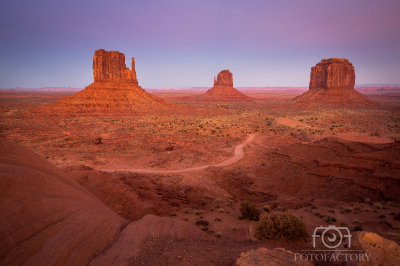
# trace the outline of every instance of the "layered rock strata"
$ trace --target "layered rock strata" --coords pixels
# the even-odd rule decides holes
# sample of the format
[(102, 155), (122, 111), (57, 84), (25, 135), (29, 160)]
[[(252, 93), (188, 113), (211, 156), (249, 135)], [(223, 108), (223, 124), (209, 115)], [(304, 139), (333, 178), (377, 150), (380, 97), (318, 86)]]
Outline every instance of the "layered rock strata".
[(311, 68), (310, 81), (308, 91), (292, 100), (294, 102), (302, 105), (315, 106), (337, 106), (360, 107), (364, 107), (376, 105), (378, 103), (354, 90), (355, 78), (355, 72), (354, 67), (347, 59), (331, 58), (329, 59), (322, 59), (322, 61), (315, 66)]
[(132, 58), (132, 70), (125, 66), (125, 54), (115, 51), (106, 51), (102, 49), (95, 51), (93, 62), (93, 66), (94, 82), (105, 82), (109, 81), (121, 83), (133, 83), (138, 85), (138, 82), (136, 78), (135, 65), (135, 60), (136, 59)]

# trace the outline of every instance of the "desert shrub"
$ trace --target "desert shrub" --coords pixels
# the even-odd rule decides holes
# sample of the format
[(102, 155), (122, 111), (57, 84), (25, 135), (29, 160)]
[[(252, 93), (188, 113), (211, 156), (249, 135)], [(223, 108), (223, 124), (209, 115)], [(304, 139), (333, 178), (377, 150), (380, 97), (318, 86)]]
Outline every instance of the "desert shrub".
[(225, 211), (223, 210), (225, 209), (222, 208), (218, 209), (219, 214), (220, 213), (223, 213)]
[(269, 205), (264, 205), (263, 210), (269, 213), (271, 208), (270, 207)]
[(195, 210), (194, 213), (196, 215), (201, 215), (203, 212), (203, 210)]
[(215, 232), (215, 237), (220, 238), (222, 237), (222, 233), (221, 232), (217, 232), (216, 234)]
[(347, 208), (342, 209), (341, 213), (348, 213), (353, 212), (353, 209), (349, 207), (345, 207)]
[(281, 212), (277, 213), (272, 213), (265, 216), (261, 221), (256, 230), (256, 236), (260, 239), (286, 239), (291, 241), (295, 241), (308, 240), (308, 235), (306, 225), (304, 220), (293, 214), (289, 212)]
[(209, 225), (209, 222), (206, 220), (199, 220), (195, 222), (196, 225), (200, 225), (207, 226)]
[(328, 223), (330, 224), (335, 222), (338, 220), (336, 218), (332, 217), (329, 215), (325, 217), (324, 220)]
[(241, 219), (247, 219), (251, 220), (258, 221), (260, 216), (260, 210), (256, 208), (256, 205), (247, 200), (245, 200), (241, 202), (240, 207), (241, 217), (238, 218)]

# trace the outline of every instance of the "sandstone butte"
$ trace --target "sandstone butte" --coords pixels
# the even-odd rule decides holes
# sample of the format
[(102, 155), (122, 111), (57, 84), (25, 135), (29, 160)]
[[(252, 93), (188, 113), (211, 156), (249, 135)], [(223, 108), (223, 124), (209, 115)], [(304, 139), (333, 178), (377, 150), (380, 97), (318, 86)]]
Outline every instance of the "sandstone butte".
[(132, 57), (132, 70), (125, 66), (125, 55), (117, 51), (107, 51), (100, 49), (95, 52), (93, 60), (93, 68), (94, 82), (81, 91), (69, 97), (67, 97), (58, 102), (52, 104), (52, 107), (67, 107), (90, 108), (101, 108), (132, 109), (140, 111), (144, 111), (150, 109), (163, 110), (179, 108), (175, 105), (167, 102), (147, 92), (139, 86), (135, 69), (135, 61)]
[(309, 90), (290, 101), (300, 105), (313, 106), (335, 106), (358, 107), (365, 107), (379, 104), (354, 90), (355, 80), (355, 72), (354, 67), (347, 59), (331, 58), (329, 59), (323, 59), (315, 66), (311, 68)]
[(252, 98), (235, 89), (233, 86), (233, 77), (232, 73), (228, 70), (223, 70), (219, 73), (216, 80), (214, 76), (214, 86), (205, 93), (206, 99), (221, 102), (253, 102)]

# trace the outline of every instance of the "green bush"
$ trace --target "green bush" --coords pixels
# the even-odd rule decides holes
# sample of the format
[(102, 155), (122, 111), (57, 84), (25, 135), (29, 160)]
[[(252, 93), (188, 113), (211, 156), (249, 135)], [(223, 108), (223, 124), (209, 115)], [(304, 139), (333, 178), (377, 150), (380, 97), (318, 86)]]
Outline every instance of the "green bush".
[(256, 236), (260, 239), (286, 239), (292, 241), (298, 241), (302, 240), (307, 241), (309, 237), (307, 231), (306, 225), (304, 220), (293, 214), (289, 212), (281, 212), (277, 213), (272, 213), (265, 216), (261, 221), (256, 230)]
[(260, 216), (260, 210), (256, 208), (256, 205), (247, 200), (245, 200), (241, 202), (240, 207), (241, 217), (238, 218), (241, 219), (247, 219), (251, 220), (258, 221)]

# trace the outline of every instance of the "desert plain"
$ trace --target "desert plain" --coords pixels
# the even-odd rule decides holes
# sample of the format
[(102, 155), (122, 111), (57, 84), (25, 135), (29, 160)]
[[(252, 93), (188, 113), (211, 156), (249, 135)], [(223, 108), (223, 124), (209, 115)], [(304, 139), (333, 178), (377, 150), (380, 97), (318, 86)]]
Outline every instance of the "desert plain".
[[(354, 87), (355, 77), (354, 66), (346, 59), (324, 59), (312, 68), (309, 88), (233, 88), (232, 73), (226, 69), (219, 73), (212, 88), (142, 89), (137, 81), (133, 57), (131, 70), (126, 67), (124, 54), (100, 49), (95, 52), (93, 64), (94, 82), (84, 89), (58, 88), (0, 90), (1, 184), (1, 236), (0, 265), (122, 265), (251, 265), (273, 265), (275, 259), (287, 265), (351, 265), (342, 261), (299, 259), (293, 255), (316, 251), (331, 256), (341, 251), (366, 253), (381, 265), (395, 265), (399, 262), (400, 222), (400, 88), (392, 86), (374, 87)], [(334, 243), (336, 249), (320, 244), (315, 246), (316, 228), (348, 228), (362, 250), (351, 251), (350, 239), (330, 239), (331, 234), (317, 236)], [(270, 228), (272, 239), (261, 234), (264, 218), (276, 215), (295, 215), (300, 222), (287, 224), (288, 236), (273, 237), (280, 233)], [(241, 209), (244, 202), (257, 211), (261, 216), (251, 220)], [(304, 229), (300, 239), (290, 238)], [(254, 253), (261, 254), (261, 263)]]
[[(283, 247), (290, 250), (311, 249), (311, 243), (295, 243), (283, 240), (265, 241), (256, 240), (253, 234), (258, 222), (238, 219), (240, 202), (246, 199), (251, 200), (261, 211), (267, 204), (273, 212), (286, 210), (304, 218), (310, 235), (316, 226), (328, 226), (327, 215), (336, 219), (335, 225), (347, 226), (352, 229), (360, 225), (364, 230), (376, 233), (400, 244), (400, 221), (393, 218), (399, 213), (400, 141), (400, 88), (359, 88), (357, 89), (380, 104), (371, 108), (331, 107), (300, 108), (287, 106), (286, 102), (304, 92), (305, 88), (277, 88), (242, 91), (255, 100), (251, 102), (228, 103), (184, 101), (188, 97), (203, 93), (191, 90), (148, 90), (153, 94), (182, 108), (177, 114), (156, 113), (141, 115), (110, 110), (93, 113), (69, 113), (67, 109), (45, 114), (35, 112), (36, 108), (59, 100), (75, 93), (64, 89), (60, 91), (0, 91), (1, 107), (0, 136), (25, 146), (59, 168), (97, 197), (117, 214), (130, 221), (137, 221), (148, 214), (180, 220), (195, 226), (197, 220), (208, 220), (208, 237), (198, 241), (155, 236), (149, 237), (142, 243), (138, 255), (131, 259), (133, 265), (157, 265), (166, 264), (189, 265), (232, 265), (241, 252), (262, 247)], [(248, 136), (254, 136), (253, 140), (244, 146), (244, 155), (241, 160), (225, 166), (213, 166), (233, 157), (235, 147), (245, 141)], [(137, 169), (159, 170), (159, 173), (144, 173)], [(218, 232), (222, 234), (220, 239), (213, 235)], [(203, 169), (189, 169), (209, 165)], [(181, 172), (168, 171), (187, 169)], [(352, 212), (342, 212), (347, 208)]]

